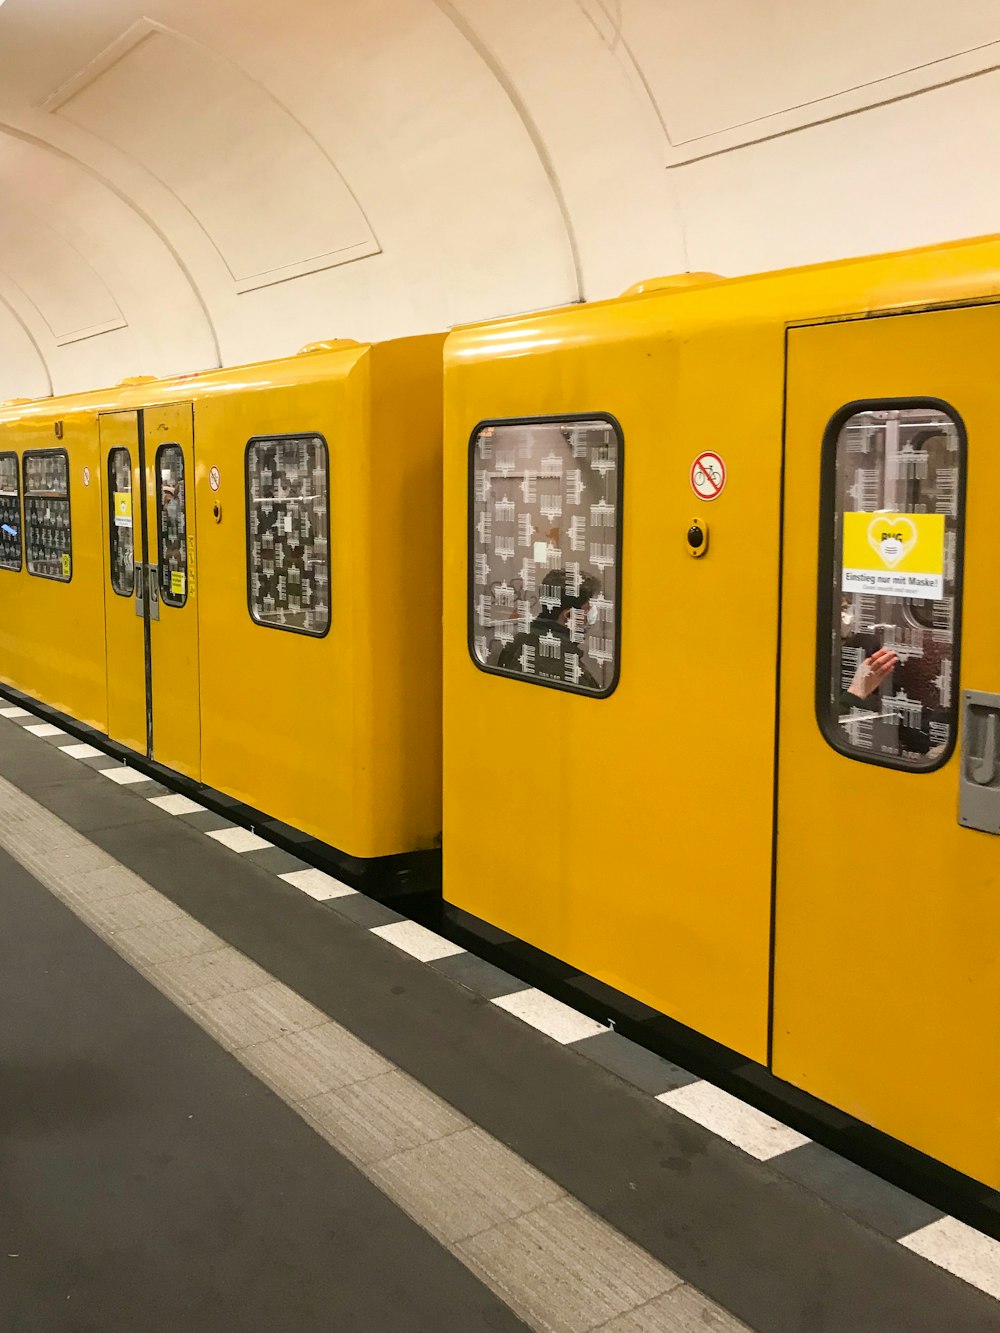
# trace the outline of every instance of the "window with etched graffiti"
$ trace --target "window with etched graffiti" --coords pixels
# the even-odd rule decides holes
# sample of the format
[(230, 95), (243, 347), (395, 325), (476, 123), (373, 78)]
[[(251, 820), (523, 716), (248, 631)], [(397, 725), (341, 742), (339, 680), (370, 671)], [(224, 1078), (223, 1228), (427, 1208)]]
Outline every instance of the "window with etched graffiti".
[(118, 447), (110, 450), (108, 457), (108, 489), (111, 581), (114, 592), (122, 597), (131, 595), (134, 589), (134, 551), (132, 495), (132, 465), (128, 448)]
[(69, 581), (72, 576), (72, 551), (68, 456), (64, 450), (44, 450), (24, 453), (23, 460), (24, 501), (27, 563), (29, 574), (59, 581)]
[(20, 496), (18, 460), (15, 453), (1, 453), (0, 458), (0, 569), (20, 571), (22, 567)]
[(610, 694), (618, 679), (622, 442), (617, 423), (601, 416), (570, 418), (486, 423), (477, 429), (471, 441), (470, 646), (474, 661), (482, 669), (557, 688), (599, 696)]
[(159, 571), (160, 599), (167, 607), (180, 608), (186, 603), (188, 590), (185, 464), (182, 448), (176, 444), (161, 444), (156, 452), (157, 507), (159, 528)]
[(827, 553), (820, 591), (818, 718), (827, 739), (838, 749), (857, 758), (913, 770), (929, 770), (942, 764), (953, 749), (957, 719), (957, 658), (960, 612), (965, 444), (961, 422), (944, 404), (910, 399), (904, 404), (854, 404), (832, 420), (824, 447), (823, 548)]
[(246, 465), (249, 607), (253, 619), (263, 625), (316, 636), (326, 635), (331, 623), (330, 578), (329, 459), (326, 441), (317, 434), (252, 440), (247, 447)]

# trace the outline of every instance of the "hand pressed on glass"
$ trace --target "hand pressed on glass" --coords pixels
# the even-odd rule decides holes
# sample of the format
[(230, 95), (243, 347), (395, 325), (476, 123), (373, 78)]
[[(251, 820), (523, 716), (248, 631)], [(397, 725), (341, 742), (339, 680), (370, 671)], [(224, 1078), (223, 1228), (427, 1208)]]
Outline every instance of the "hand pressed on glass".
[(847, 692), (860, 699), (866, 699), (885, 681), (899, 663), (899, 658), (893, 650), (882, 647), (878, 649), (868, 657), (864, 658), (858, 666)]

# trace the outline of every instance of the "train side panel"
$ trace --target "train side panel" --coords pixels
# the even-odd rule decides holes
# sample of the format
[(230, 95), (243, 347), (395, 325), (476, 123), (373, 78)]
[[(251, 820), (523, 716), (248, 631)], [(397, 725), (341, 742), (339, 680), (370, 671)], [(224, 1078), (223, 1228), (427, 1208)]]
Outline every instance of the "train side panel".
[[(367, 410), (363, 351), (341, 359), (333, 373), (320, 373), (303, 358), (297, 379), (286, 375), (195, 398), (196, 495), (199, 545), (202, 766), (204, 782), (344, 850), (359, 819), (352, 774), (356, 759), (353, 720), (357, 602), (351, 564), (357, 544), (352, 507), (345, 498), (357, 493), (360, 462), (356, 441), (364, 435)], [(256, 623), (249, 609), (247, 453), (250, 442), (297, 436), (320, 439), (329, 474), (330, 518), (330, 583), (333, 594), (332, 624), (324, 638)]]
[[(105, 498), (100, 466), (96, 414), (66, 403), (62, 411), (7, 424), (0, 432), (0, 450), (17, 454), (20, 497), (22, 567), (19, 572), (0, 568), (0, 681), (104, 732), (107, 726), (107, 688), (104, 618), (104, 577), (102, 508)], [(37, 494), (29, 499), (25, 493), (24, 453), (44, 461), (33, 484)], [(50, 577), (29, 573), (29, 544), (34, 553), (36, 568), (46, 570)], [(69, 549), (65, 540), (65, 498), (68, 502)], [(44, 476), (44, 467), (52, 469), (52, 477)], [(60, 494), (65, 476), (67, 496)]]
[(433, 335), (375, 345), (373, 354), (370, 539), (367, 550), (365, 589), (370, 649), (366, 682), (371, 690), (370, 732), (364, 766), (378, 781), (370, 792), (372, 849), (423, 850), (438, 844), (441, 828), (441, 683), (442, 367), (443, 335)]
[[(783, 349), (781, 325), (698, 322), (697, 305), (675, 305), (681, 325), (666, 325), (656, 303), (634, 301), (544, 315), (453, 335), (446, 356), (445, 655), (445, 899), (757, 1060), (765, 1060), (767, 1046), (781, 412)], [(470, 565), (470, 435), (481, 420), (574, 416), (607, 413), (620, 424), (623, 468), (620, 679), (608, 698), (590, 697), (480, 670), (469, 651), (469, 615), (478, 616), (477, 572)], [(558, 495), (548, 512), (547, 542), (563, 548), (561, 559), (590, 563), (611, 545), (578, 540)], [(713, 502), (700, 501), (690, 486), (692, 463), (706, 448), (719, 452), (729, 470), (725, 488)], [(490, 496), (509, 508), (522, 503), (508, 482), (535, 483), (497, 460)], [(538, 515), (519, 536), (513, 571), (538, 554)], [(710, 530), (707, 556), (692, 560), (685, 535), (696, 517)], [(537, 584), (545, 565), (526, 572)]]
[[(226, 391), (195, 396), (201, 649), (202, 780), (358, 859), (368, 859), (431, 847), (440, 828), (439, 718), (440, 659), (433, 640), (440, 624), (440, 337), (310, 354), (274, 365), (273, 374), (237, 383)], [(253, 493), (250, 450), (292, 439), (309, 440), (310, 457), (328, 467), (329, 557), (328, 616), (310, 632), (258, 622), (251, 613), (248, 535), (255, 505), (267, 511), (261, 537), (278, 562), (298, 555), (295, 532), (266, 535), (275, 520), (292, 523), (291, 512)], [(429, 590), (430, 604), (418, 604), (420, 590)], [(317, 547), (309, 559), (324, 559)]]

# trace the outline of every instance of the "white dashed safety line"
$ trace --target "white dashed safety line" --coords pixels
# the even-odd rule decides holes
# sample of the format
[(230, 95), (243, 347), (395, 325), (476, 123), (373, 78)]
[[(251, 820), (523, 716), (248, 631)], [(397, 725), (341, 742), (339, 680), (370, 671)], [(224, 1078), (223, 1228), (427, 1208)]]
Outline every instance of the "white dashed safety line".
[(85, 743), (80, 743), (59, 747), (62, 752), (73, 758), (78, 759), (96, 758), (101, 756), (104, 752), (93, 746)]
[(205, 812), (207, 808), (180, 793), (171, 793), (166, 795), (145, 798), (148, 802), (168, 814), (176, 816), (193, 813)]
[[(802, 1134), (704, 1079), (697, 1079), (678, 1088), (656, 1095), (654, 1100), (689, 1119), (759, 1161), (768, 1162), (812, 1141)], [(1000, 1242), (951, 1216), (945, 1216), (896, 1241), (908, 1249), (1000, 1301)], [(611, 1029), (543, 991), (527, 985), (490, 1002), (565, 1047)], [(420, 962), (430, 963), (468, 951), (414, 921), (402, 920), (369, 928), (369, 932)], [(279, 879), (321, 903), (359, 892), (319, 869), (309, 868), (278, 874)], [(238, 854), (270, 848), (275, 845), (246, 828), (236, 826), (206, 831), (207, 836)], [(180, 793), (146, 798), (171, 816), (203, 812), (206, 808)], [(145, 775), (121, 763), (96, 770), (121, 786), (153, 781)], [(95, 758), (107, 753), (84, 743), (58, 747), (64, 753), (78, 760)], [(53, 724), (22, 724), (25, 730), (44, 739), (66, 734)], [(0, 708), (0, 717), (16, 721), (34, 716), (26, 708)]]
[(356, 890), (324, 872), (314, 868), (310, 868), (281, 874), (278, 878), (305, 893), (316, 901), (326, 901), (337, 898), (357, 894)]
[(606, 1026), (588, 1017), (544, 992), (533, 987), (496, 998), (492, 1001), (497, 1007), (517, 1017), (561, 1044), (566, 1045), (608, 1030)]
[(372, 928), (371, 933), (383, 939), (419, 961), (430, 962), (466, 952), (463, 948), (419, 924), (408, 919)]
[(146, 775), (125, 765), (117, 765), (109, 768), (97, 770), (104, 776), (121, 786), (132, 785), (150, 780)]
[(658, 1095), (655, 1099), (725, 1139), (760, 1161), (766, 1161), (811, 1142), (808, 1138), (733, 1095), (704, 1080), (700, 1080)]
[(207, 836), (218, 842), (233, 851), (240, 854), (272, 847), (272, 843), (241, 826), (207, 831)]
[(1000, 1300), (1000, 1242), (984, 1234), (951, 1216), (946, 1216), (901, 1239), (900, 1244)]

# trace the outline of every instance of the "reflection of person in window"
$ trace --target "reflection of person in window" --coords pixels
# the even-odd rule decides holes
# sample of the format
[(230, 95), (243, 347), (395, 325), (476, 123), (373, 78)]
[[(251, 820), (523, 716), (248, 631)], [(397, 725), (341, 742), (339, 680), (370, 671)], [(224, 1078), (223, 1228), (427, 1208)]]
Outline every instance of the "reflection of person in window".
[[(590, 603), (600, 590), (599, 581), (591, 575), (581, 576), (574, 592), (574, 582), (564, 569), (548, 573), (540, 586), (539, 595), (542, 608), (527, 632), (519, 633), (501, 652), (497, 664), (502, 669), (577, 685), (590, 690), (600, 690), (600, 685), (583, 664), (583, 636), (587, 625), (596, 623), (597, 611)], [(577, 666), (568, 672), (565, 664), (569, 658), (577, 658)], [(528, 669), (525, 664), (530, 659), (533, 669)]]

